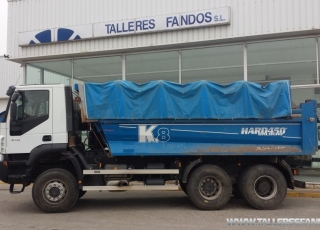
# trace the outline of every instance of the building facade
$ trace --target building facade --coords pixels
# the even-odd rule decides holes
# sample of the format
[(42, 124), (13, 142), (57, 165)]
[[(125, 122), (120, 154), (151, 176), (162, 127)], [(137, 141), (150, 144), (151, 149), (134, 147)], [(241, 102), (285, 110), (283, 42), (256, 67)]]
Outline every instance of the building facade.
[(265, 85), (270, 82), (278, 80), (290, 80), (292, 89), (292, 100), (295, 105), (312, 98), (320, 102), (319, 71), (320, 1), (315, 0), (197, 0), (41, 0), (8, 0), (9, 7), (8, 20), (8, 52), (11, 61), (23, 64), (23, 79), (26, 84), (41, 84), (58, 83), (71, 84), (83, 81), (103, 82), (122, 79), (142, 83), (154, 80), (166, 80), (183, 84), (194, 81), (207, 80), (225, 84), (240, 80), (246, 80)]

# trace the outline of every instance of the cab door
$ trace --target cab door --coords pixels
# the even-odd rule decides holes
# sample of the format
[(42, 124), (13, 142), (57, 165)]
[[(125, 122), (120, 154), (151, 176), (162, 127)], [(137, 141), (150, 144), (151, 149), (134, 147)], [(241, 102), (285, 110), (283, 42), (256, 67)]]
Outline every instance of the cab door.
[(52, 88), (41, 89), (33, 88), (28, 88), (28, 90), (16, 91), (19, 95), (16, 101), (11, 103), (16, 103), (14, 114), (12, 109), (9, 114), (10, 119), (7, 119), (7, 128), (8, 126), (7, 135), (8, 136), (6, 153), (30, 153), (35, 148), (45, 145), (49, 148), (51, 148), (52, 142)]

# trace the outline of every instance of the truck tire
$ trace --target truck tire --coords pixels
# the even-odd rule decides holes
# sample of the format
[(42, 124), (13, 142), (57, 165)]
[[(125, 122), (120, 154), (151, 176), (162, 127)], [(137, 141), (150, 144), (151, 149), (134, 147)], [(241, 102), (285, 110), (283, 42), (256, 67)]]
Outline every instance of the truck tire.
[(44, 172), (35, 180), (32, 190), (32, 197), (34, 202), (39, 208), (45, 212), (53, 213), (62, 212), (66, 212), (72, 208), (78, 200), (79, 194), (79, 189), (75, 177), (68, 171), (63, 169), (55, 168), (56, 169), (51, 169)]
[(251, 165), (251, 166), (244, 168), (240, 174), (237, 180), (237, 183), (233, 185), (233, 190), (232, 195), (233, 193), (234, 197), (238, 198), (242, 198), (243, 199), (247, 202), (246, 197), (244, 197), (240, 191), (241, 181), (242, 181), (244, 176), (249, 169), (254, 166), (256, 165)]
[(285, 179), (283, 175), (279, 170), (272, 166), (268, 165), (255, 165), (244, 172), (240, 179), (239, 184), (239, 189), (242, 197), (253, 207), (257, 209), (264, 210), (271, 210), (276, 208), (284, 199), (286, 195), (287, 188), (287, 184)]
[(187, 184), (182, 182), (182, 180), (179, 180), (179, 184), (182, 191), (187, 195), (188, 195), (187, 190)]
[(187, 191), (190, 199), (193, 204), (200, 209), (205, 210), (215, 210), (220, 209), (227, 204), (230, 199), (232, 190), (232, 186), (231, 181), (227, 173), (221, 168), (217, 166), (213, 165), (203, 165), (194, 170), (190, 176), (187, 185)]
[(81, 189), (79, 189), (79, 192), (78, 199), (82, 198), (86, 193), (88, 191), (84, 191)]

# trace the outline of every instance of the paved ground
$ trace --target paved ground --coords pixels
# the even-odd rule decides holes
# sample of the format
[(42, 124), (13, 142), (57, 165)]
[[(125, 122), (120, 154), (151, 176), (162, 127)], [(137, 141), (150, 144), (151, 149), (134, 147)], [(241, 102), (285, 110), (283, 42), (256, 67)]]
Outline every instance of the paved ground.
[(115, 193), (107, 192), (91, 192), (86, 194), (76, 205), (70, 212), (62, 214), (43, 214), (34, 204), (31, 197), (31, 189), (29, 186), (25, 192), (17, 195), (11, 195), (8, 191), (8, 185), (0, 185), (0, 230), (33, 229), (59, 230), (64, 229), (143, 229), (153, 230), (190, 229), (281, 229), (319, 229), (319, 226), (249, 226), (228, 226), (225, 218), (320, 218), (320, 198), (315, 198), (287, 197), (280, 207), (276, 210), (270, 211), (261, 211), (255, 210), (248, 206), (243, 200), (232, 198), (229, 203), (223, 210), (215, 211), (201, 211), (194, 208), (189, 201), (188, 197), (182, 191), (170, 192), (141, 192), (136, 191)]

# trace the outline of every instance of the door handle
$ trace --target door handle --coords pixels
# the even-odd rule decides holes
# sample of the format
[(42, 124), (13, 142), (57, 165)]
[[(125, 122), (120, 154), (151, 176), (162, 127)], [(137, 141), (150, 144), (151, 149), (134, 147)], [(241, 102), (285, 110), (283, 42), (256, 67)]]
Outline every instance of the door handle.
[(51, 141), (52, 140), (52, 136), (50, 135), (44, 135), (42, 139), (42, 141)]

